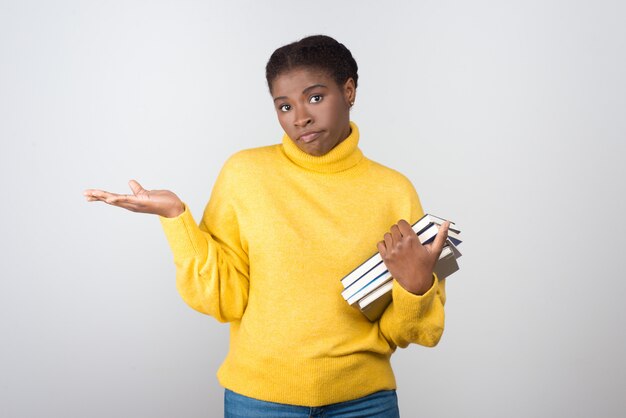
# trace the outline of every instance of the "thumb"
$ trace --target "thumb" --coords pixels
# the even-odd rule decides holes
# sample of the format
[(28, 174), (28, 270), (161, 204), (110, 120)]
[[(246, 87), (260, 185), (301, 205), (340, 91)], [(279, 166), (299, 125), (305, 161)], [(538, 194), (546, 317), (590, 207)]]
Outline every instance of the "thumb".
[(441, 225), (433, 243), (433, 250), (438, 258), (448, 237), (448, 231), (450, 223), (448, 220)]
[(135, 196), (136, 196), (143, 191), (144, 191), (143, 187), (135, 180), (130, 180), (128, 184), (132, 191)]

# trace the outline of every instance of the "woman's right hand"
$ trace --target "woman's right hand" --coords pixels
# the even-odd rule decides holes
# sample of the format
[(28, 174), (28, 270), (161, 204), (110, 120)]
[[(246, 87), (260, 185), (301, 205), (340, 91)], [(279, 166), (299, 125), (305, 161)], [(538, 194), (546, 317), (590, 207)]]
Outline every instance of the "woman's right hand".
[(103, 190), (93, 189), (85, 190), (83, 194), (88, 202), (97, 201), (101, 201), (111, 205), (116, 206), (135, 212), (155, 214), (164, 217), (171, 218), (176, 217), (183, 213), (185, 209), (183, 202), (179, 199), (177, 195), (168, 190), (145, 190), (136, 180), (130, 180), (129, 185), (134, 194), (128, 195), (111, 193)]

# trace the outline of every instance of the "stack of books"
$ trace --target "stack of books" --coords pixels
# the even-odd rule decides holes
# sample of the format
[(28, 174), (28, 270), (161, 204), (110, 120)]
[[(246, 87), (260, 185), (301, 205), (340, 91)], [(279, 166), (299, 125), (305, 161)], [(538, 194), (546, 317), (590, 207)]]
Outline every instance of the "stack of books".
[[(393, 279), (386, 267), (379, 253), (376, 253), (347, 275), (341, 279), (344, 288), (342, 295), (349, 304), (359, 308), (364, 315), (372, 321), (377, 320), (391, 301), (391, 291), (393, 283)], [(435, 266), (434, 272), (440, 280), (460, 269), (456, 260), (462, 255), (456, 247), (462, 242), (459, 237), (460, 231), (454, 223), (450, 222), (447, 241)], [(420, 241), (423, 245), (433, 242), (441, 226), (446, 220), (437, 216), (426, 214), (412, 226)]]

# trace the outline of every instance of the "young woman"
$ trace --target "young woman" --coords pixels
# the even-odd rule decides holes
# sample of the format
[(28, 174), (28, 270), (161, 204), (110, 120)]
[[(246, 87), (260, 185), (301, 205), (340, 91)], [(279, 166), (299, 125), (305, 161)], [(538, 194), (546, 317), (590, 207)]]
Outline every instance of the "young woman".
[[(359, 130), (350, 120), (350, 109), (356, 98), (358, 66), (347, 48), (328, 36), (311, 36), (275, 50), (266, 67), (267, 82), (284, 136), (279, 144), (241, 151), (232, 156), (221, 170), (199, 226), (195, 222), (188, 208), (174, 193), (164, 190), (145, 190), (135, 181), (129, 182), (133, 195), (121, 195), (98, 190), (86, 190), (87, 201), (101, 201), (133, 211), (158, 214), (174, 255), (179, 293), (192, 308), (230, 324), (230, 350), (217, 375), (225, 389), (225, 417), (395, 417), (399, 416), (390, 356), (398, 348), (414, 343), (432, 347), (439, 341), (444, 325), (445, 282), (433, 276), (433, 268), (447, 236), (447, 223), (433, 244), (422, 246), (409, 224), (424, 215), (416, 191), (406, 177), (365, 157), (358, 147)], [(371, 322), (342, 298), (340, 279), (372, 254), (377, 248), (394, 279), (393, 300), (378, 321)]]

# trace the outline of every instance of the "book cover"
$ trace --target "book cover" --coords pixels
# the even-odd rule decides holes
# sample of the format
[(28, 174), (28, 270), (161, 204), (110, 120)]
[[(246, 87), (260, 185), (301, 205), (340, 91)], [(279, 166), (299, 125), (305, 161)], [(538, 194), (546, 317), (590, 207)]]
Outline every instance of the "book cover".
[(459, 267), (454, 253), (450, 247), (444, 247), (440, 256), (434, 268), (434, 272), (439, 280), (444, 279), (460, 269)]

